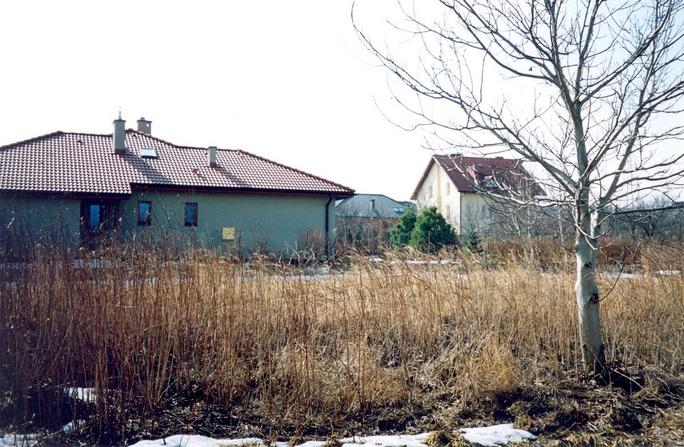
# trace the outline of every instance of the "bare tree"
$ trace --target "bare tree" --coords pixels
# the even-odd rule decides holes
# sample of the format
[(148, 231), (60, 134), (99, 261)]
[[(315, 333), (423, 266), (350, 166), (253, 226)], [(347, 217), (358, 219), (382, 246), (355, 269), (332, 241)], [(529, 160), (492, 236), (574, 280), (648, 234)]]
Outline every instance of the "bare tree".
[(671, 200), (664, 197), (657, 197), (645, 203), (637, 203), (626, 209), (611, 222), (612, 233), (633, 237), (655, 239), (664, 242), (671, 239), (682, 239), (684, 235), (684, 201), (672, 205)]
[[(401, 21), (391, 20), (381, 32), (359, 19), (370, 20), (362, 11), (362, 0), (358, 0), (351, 12), (353, 24), (363, 42), (390, 72), (401, 87), (392, 88), (392, 98), (410, 114), (411, 129), (427, 128), (432, 149), (460, 147), (486, 154), (509, 152), (543, 168), (546, 196), (537, 199), (537, 205), (572, 206), (577, 270), (575, 287), (583, 362), (590, 371), (606, 373), (604, 347), (600, 322), (600, 297), (596, 279), (596, 259), (604, 221), (630, 203), (657, 191), (666, 191), (683, 184), (682, 151), (666, 144), (681, 137), (684, 128), (673, 121), (680, 112), (679, 103), (684, 91), (682, 5), (679, 0), (444, 0), (423, 1), (397, 0)], [(506, 198), (523, 206), (529, 202), (511, 193)]]

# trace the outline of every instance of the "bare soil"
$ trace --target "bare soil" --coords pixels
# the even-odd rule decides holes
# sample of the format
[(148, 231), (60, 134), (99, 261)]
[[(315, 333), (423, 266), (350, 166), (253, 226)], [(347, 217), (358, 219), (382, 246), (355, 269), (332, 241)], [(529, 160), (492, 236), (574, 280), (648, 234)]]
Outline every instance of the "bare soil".
[[(670, 446), (684, 445), (684, 377), (664, 377), (661, 373), (620, 371), (620, 375), (630, 380), (609, 384), (581, 374), (571, 375), (553, 387), (539, 383), (466, 403), (450, 400), (449, 396), (429, 393), (411, 402), (402, 402), (393, 407), (375, 408), (348, 414), (346, 418), (333, 420), (324, 415), (304, 421), (296, 417), (272, 419), (265, 416), (263, 409), (238, 402), (229, 407), (205, 400), (199, 387), (196, 394), (169, 401), (165, 409), (154, 415), (146, 415), (146, 421), (133, 416), (129, 420), (129, 429), (123, 436), (110, 440), (124, 445), (142, 439), (154, 439), (181, 433), (191, 433), (220, 438), (259, 437), (272, 440), (330, 439), (354, 435), (416, 433), (428, 431), (447, 432), (461, 427), (513, 422), (516, 428), (527, 430), (539, 437), (532, 445), (573, 446)], [(85, 427), (66, 438), (53, 438), (62, 442), (96, 441)]]

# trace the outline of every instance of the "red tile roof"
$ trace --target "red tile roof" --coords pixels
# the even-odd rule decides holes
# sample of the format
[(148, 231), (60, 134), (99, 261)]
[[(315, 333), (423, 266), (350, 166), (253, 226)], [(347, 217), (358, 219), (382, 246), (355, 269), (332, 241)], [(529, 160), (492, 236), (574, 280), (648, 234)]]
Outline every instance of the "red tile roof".
[(482, 189), (487, 181), (504, 182), (511, 186), (520, 188), (522, 184), (530, 190), (531, 195), (543, 195), (544, 191), (533, 178), (524, 168), (521, 160), (498, 157), (493, 158), (483, 157), (470, 157), (459, 154), (451, 154), (447, 155), (434, 155), (431, 159), (412, 195), (412, 199), (416, 199), (419, 190), (433, 164), (437, 163), (447, 174), (459, 192), (477, 192)]
[[(116, 155), (113, 148), (112, 135), (56, 132), (28, 140), (0, 147), (0, 190), (71, 193), (129, 194), (136, 185), (163, 187), (176, 187), (184, 189), (259, 190), (275, 192), (333, 194), (339, 197), (353, 196), (353, 190), (338, 184), (240, 150), (217, 149), (218, 166), (213, 168), (209, 166), (206, 148), (178, 146), (129, 128), (126, 132), (126, 154)], [(141, 158), (140, 151), (146, 148), (156, 149), (158, 158)]]

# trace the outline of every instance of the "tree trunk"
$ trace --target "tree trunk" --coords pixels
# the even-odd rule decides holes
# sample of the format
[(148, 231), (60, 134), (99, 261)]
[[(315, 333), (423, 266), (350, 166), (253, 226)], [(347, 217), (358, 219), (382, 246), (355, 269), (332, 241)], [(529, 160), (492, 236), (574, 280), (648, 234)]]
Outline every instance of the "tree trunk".
[(598, 288), (596, 282), (596, 256), (598, 248), (598, 239), (596, 235), (596, 228), (592, 225), (582, 225), (583, 232), (578, 231), (576, 242), (576, 252), (577, 272), (576, 285), (575, 289), (578, 308), (580, 340), (582, 347), (582, 358), (584, 366), (592, 373), (605, 374), (605, 364), (604, 347), (602, 339), (600, 319), (600, 301)]

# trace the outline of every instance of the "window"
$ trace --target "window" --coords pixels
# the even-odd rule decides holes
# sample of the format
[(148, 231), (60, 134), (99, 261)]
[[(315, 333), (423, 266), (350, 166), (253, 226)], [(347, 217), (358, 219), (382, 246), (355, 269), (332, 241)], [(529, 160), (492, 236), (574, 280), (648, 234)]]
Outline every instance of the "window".
[(445, 211), (446, 217), (448, 220), (451, 216), (450, 207), (451, 206), (447, 205)]
[(185, 202), (185, 210), (184, 214), (185, 218), (185, 226), (192, 227), (196, 227), (198, 220), (198, 204), (195, 202)]
[(96, 231), (100, 229), (102, 214), (101, 204), (89, 204), (88, 223), (88, 229), (91, 231)]
[(138, 225), (151, 225), (152, 221), (151, 217), (152, 213), (151, 208), (151, 201), (138, 201)]
[(140, 156), (143, 158), (158, 158), (157, 154), (156, 149), (152, 148), (144, 148), (140, 149)]
[(450, 183), (448, 182), (446, 182), (445, 186), (446, 194), (449, 195), (450, 193)]

